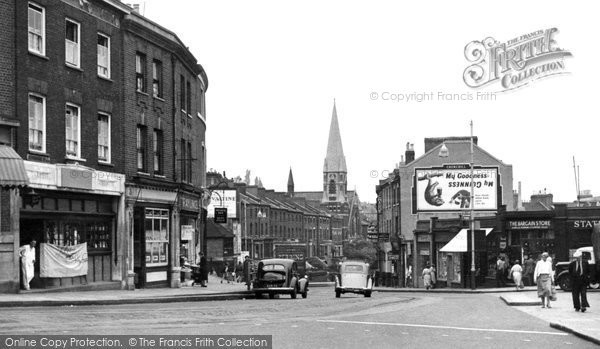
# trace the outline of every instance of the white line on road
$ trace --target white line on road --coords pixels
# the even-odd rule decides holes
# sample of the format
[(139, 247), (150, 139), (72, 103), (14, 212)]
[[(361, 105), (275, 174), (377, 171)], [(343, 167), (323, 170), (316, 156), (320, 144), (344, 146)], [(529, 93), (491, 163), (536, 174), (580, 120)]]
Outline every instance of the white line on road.
[(471, 328), (464, 327), (444, 326), (433, 325), (413, 324), (392, 323), (374, 322), (349, 321), (339, 320), (317, 320), (318, 322), (333, 323), (359, 324), (368, 325), (396, 326), (403, 327), (429, 328), (442, 329), (449, 329), (469, 331), (499, 332), (515, 333), (536, 334), (540, 334), (562, 336), (569, 336), (565, 333), (555, 332), (533, 331), (502, 329)]

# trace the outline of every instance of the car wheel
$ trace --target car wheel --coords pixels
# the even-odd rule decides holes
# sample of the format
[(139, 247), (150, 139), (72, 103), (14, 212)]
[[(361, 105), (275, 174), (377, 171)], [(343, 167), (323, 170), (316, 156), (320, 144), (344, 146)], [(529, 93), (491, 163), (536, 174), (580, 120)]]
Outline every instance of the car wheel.
[(275, 298), (275, 294), (273, 293), (269, 293), (269, 299), (274, 299)]
[(336, 294), (336, 298), (340, 298), (341, 294), (341, 292), (340, 291), (336, 291), (335, 294)]
[(567, 292), (571, 291), (570, 287), (571, 283), (571, 277), (568, 275), (563, 275), (559, 280), (558, 285), (559, 283), (559, 285), (563, 291)]
[(372, 292), (368, 291), (366, 292), (365, 292), (364, 296), (368, 298), (371, 297), (371, 293)]
[(590, 282), (589, 287), (593, 289), (598, 289), (600, 287), (600, 283), (591, 283)]

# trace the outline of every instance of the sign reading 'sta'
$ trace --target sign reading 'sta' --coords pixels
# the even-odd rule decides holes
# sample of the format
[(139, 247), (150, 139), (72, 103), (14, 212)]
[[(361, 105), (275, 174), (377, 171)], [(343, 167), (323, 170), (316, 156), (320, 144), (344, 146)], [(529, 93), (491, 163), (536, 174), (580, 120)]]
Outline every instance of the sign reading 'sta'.
[(564, 58), (572, 56), (570, 52), (559, 47), (554, 37), (558, 31), (557, 27), (544, 30), (539, 30), (532, 33), (522, 35), (503, 43), (489, 37), (481, 41), (473, 41), (465, 46), (465, 57), (471, 65), (466, 68), (463, 74), (463, 80), (469, 87), (478, 88), (489, 85), (499, 84), (497, 91), (506, 91), (522, 87), (533, 81), (544, 78), (568, 73), (565, 67)]

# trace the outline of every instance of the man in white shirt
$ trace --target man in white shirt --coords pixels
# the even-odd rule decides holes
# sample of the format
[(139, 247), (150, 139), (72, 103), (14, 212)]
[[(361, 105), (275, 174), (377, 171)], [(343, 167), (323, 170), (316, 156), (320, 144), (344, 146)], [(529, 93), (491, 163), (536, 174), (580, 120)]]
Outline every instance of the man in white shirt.
[(28, 245), (21, 246), (19, 249), (19, 254), (21, 261), (21, 271), (24, 289), (29, 291), (30, 287), (30, 283), (34, 276), (35, 253), (36, 241), (32, 240)]
[(538, 294), (542, 301), (542, 308), (551, 308), (550, 302), (550, 298), (552, 294), (552, 284), (554, 281), (554, 273), (552, 267), (552, 263), (547, 252), (543, 252), (541, 260), (537, 262), (534, 273), (534, 278), (537, 284), (537, 288)]

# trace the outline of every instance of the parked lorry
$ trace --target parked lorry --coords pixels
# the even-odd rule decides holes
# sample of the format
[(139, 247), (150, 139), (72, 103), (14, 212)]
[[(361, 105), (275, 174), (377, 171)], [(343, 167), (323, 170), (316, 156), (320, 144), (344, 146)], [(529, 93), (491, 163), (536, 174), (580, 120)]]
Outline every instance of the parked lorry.
[[(600, 285), (600, 273), (598, 270), (598, 265), (596, 262), (596, 257), (594, 253), (593, 247), (590, 246), (586, 247), (582, 247), (576, 250), (582, 252), (582, 258), (586, 259), (590, 265), (590, 276), (589, 274), (590, 285), (589, 283), (590, 288), (597, 289)], [(568, 271), (569, 267), (570, 261), (566, 262), (558, 262), (555, 267), (555, 279), (557, 283), (563, 291), (571, 291), (571, 278)]]

